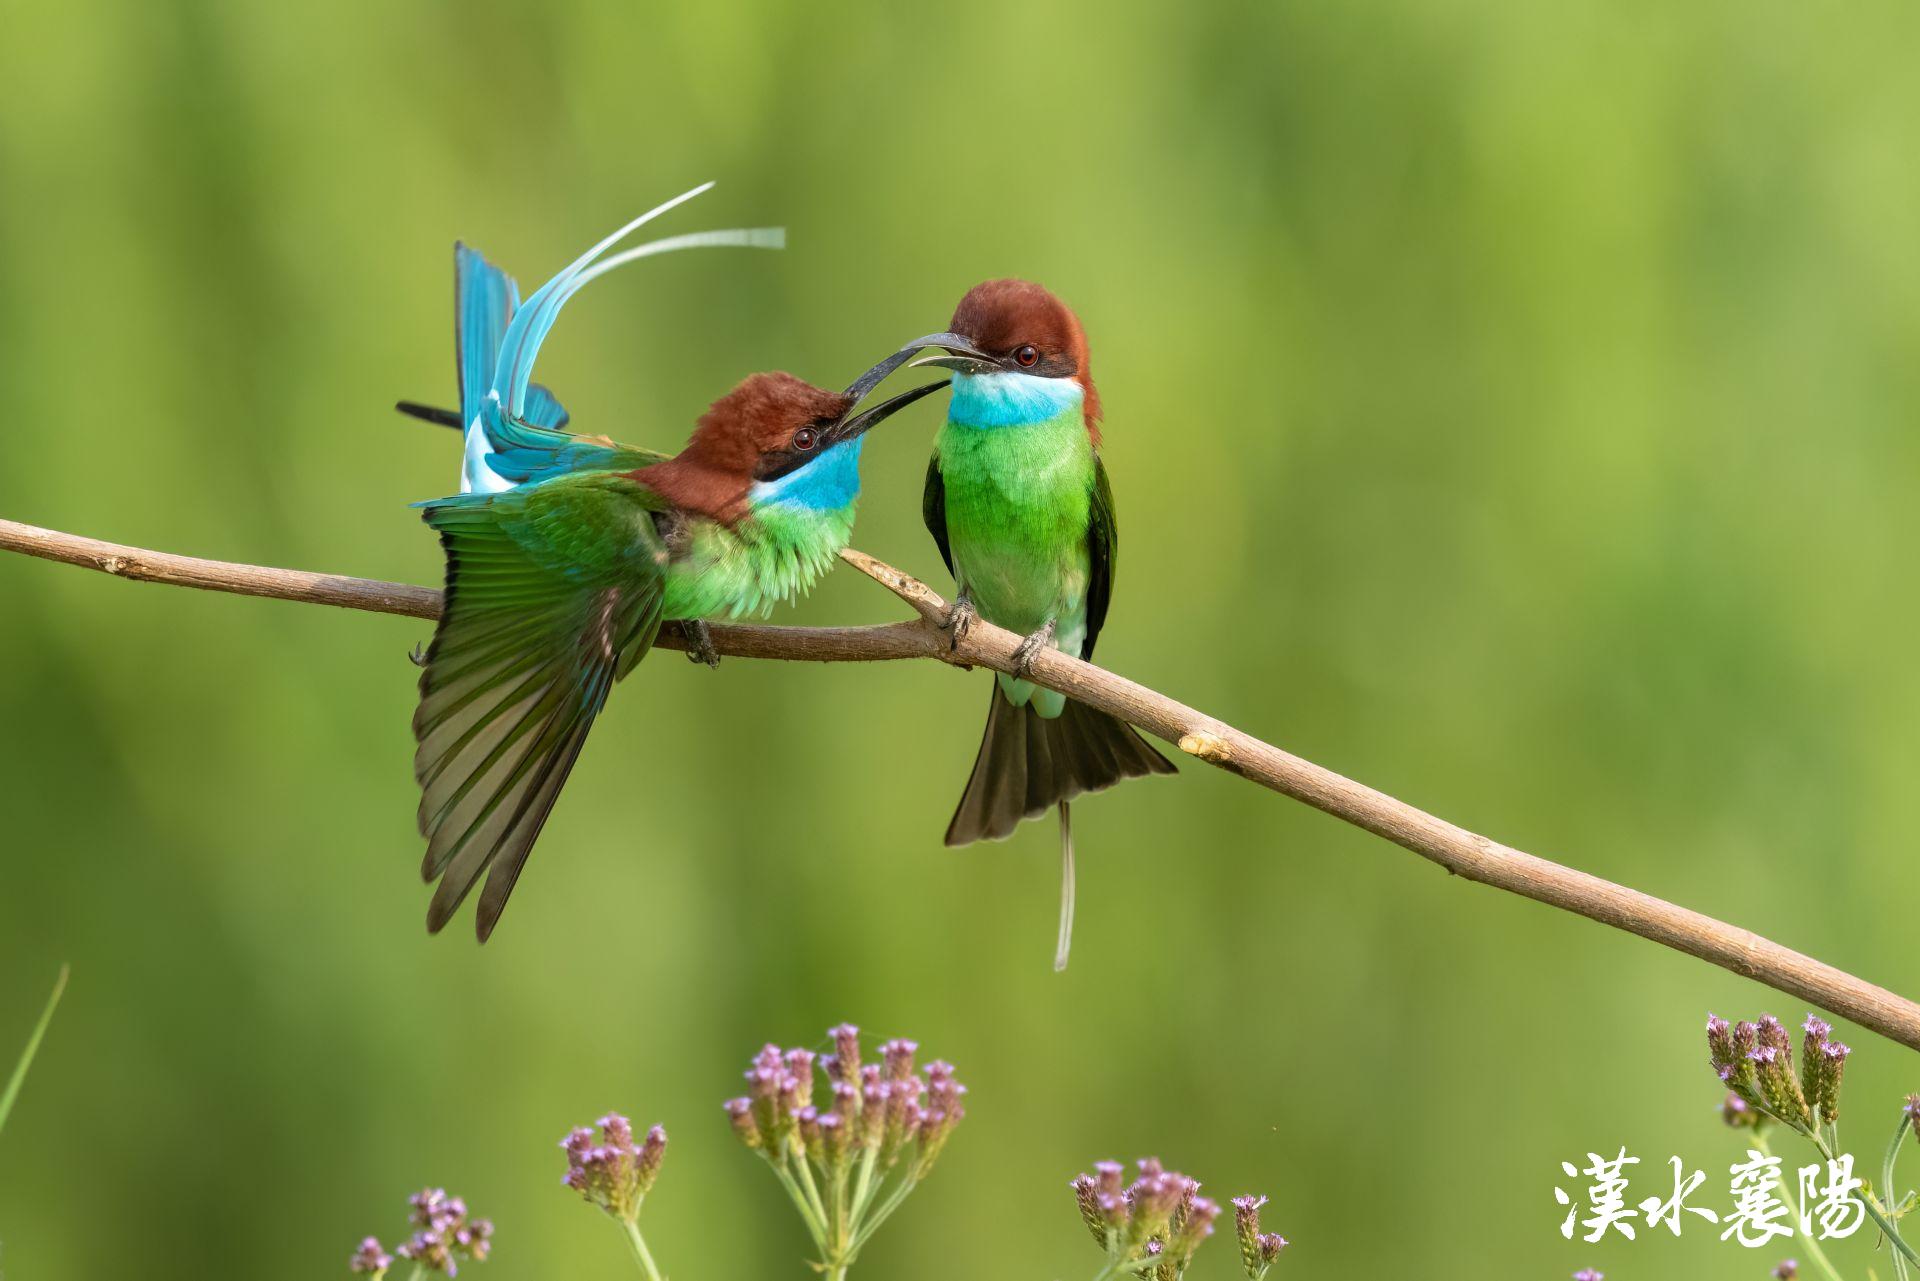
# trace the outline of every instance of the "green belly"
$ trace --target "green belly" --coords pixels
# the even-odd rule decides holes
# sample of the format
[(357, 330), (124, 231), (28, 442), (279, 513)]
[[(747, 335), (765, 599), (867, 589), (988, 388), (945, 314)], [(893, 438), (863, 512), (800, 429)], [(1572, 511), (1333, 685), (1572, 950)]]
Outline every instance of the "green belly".
[(759, 509), (734, 528), (706, 520), (696, 526), (685, 550), (668, 567), (662, 616), (671, 619), (731, 619), (766, 616), (776, 604), (803, 596), (816, 580), (833, 566), (839, 551), (848, 544), (854, 520), (854, 505), (826, 512), (779, 503)]
[[(1078, 654), (1084, 634), (1089, 566), (1087, 538), (1095, 457), (1078, 409), (1031, 425), (979, 428), (948, 422), (937, 442), (945, 494), (947, 535), (956, 579), (984, 619), (1026, 635), (1055, 620), (1057, 647)], [(1033, 686), (1002, 676), (1002, 687), (1017, 705), (1033, 695)], [(1058, 713), (1059, 696), (1042, 690), (1035, 704), (1048, 716)]]

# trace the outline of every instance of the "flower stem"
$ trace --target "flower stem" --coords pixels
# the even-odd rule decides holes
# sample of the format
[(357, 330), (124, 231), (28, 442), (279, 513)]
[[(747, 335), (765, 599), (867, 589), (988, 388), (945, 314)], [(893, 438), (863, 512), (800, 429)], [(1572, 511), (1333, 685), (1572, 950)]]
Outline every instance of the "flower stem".
[[(1920, 1256), (1906, 1243), (1871, 1189), (1865, 1189), (1865, 1195), (1860, 1199), (1868, 1215), (1887, 1239), (1896, 1258), (1903, 1256), (1906, 1264), (1920, 1265)], [(1809, 1135), (1824, 1159), (1830, 1162), (1836, 1159), (1834, 1151), (1819, 1135)], [(1894, 1204), (1890, 1199), (1886, 1205), (1890, 1207)]]
[(793, 1163), (798, 1169), (800, 1176), (799, 1182), (804, 1191), (817, 1219), (822, 1226), (823, 1235), (829, 1230), (830, 1218), (812, 1171), (810, 1162), (806, 1154), (802, 1153), (795, 1158)]
[(775, 1162), (770, 1159), (769, 1164), (801, 1216), (817, 1248), (824, 1254), (826, 1250), (826, 1240), (824, 1226), (816, 1216), (804, 1193), (784, 1164)]
[(879, 1150), (877, 1145), (867, 1149), (863, 1157), (856, 1180), (852, 1206), (852, 1218), (857, 1225), (865, 1211), (872, 1193), (876, 1190), (872, 1177), (876, 1166)]
[[(1841, 1281), (1839, 1274), (1811, 1233), (1801, 1235), (1807, 1252), (1829, 1281)], [(1796, 1224), (1802, 1222), (1798, 1205), (1793, 1190), (1788, 1186), (1789, 1181), (1783, 1178), (1780, 1187), (1781, 1198)], [(1772, 1157), (1771, 1149), (1764, 1135), (1755, 1131), (1752, 1140), (1753, 1144), (1764, 1156)]]
[(864, 1221), (852, 1243), (850, 1254), (856, 1254), (886, 1220), (904, 1201), (917, 1184), (909, 1174), (871, 1216)]
[[(1880, 1195), (1890, 1209), (1897, 1206), (1899, 1199), (1895, 1186), (1895, 1168), (1898, 1156), (1910, 1125), (1909, 1119), (1904, 1109), (1897, 1115), (1897, 1123), (1883, 1161)], [(1892, 1255), (1897, 1281), (1909, 1281), (1909, 1270), (1906, 1262), (1896, 1250)]]
[(618, 1220), (622, 1225), (627, 1239), (641, 1272), (650, 1281), (665, 1281), (650, 1253), (636, 1222), (622, 1218)]

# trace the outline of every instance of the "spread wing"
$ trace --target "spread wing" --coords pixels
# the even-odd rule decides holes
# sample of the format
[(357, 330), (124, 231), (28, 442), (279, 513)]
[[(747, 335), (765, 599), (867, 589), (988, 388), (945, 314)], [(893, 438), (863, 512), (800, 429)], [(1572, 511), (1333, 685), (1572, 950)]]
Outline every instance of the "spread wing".
[(1080, 657), (1089, 660), (1108, 613), (1117, 559), (1117, 524), (1111, 487), (1103, 463), (1096, 454), (1087, 541), (1089, 557), (1088, 613), (1086, 638)]
[(480, 940), (487, 939), (611, 688), (650, 648), (660, 624), (664, 553), (648, 516), (659, 500), (637, 483), (617, 475), (587, 473), (493, 495), (465, 495), (428, 504), (423, 516), (440, 536), (447, 562), (445, 607), (424, 665), (414, 723), (416, 777), (422, 788), (418, 825), (428, 842), (422, 877), (439, 881), (428, 912), (428, 928), (438, 932), (485, 874), (476, 923)]
[(930, 457), (923, 494), (923, 521), (934, 539), (949, 573), (954, 572), (946, 520), (944, 477), (940, 467), (938, 450)]

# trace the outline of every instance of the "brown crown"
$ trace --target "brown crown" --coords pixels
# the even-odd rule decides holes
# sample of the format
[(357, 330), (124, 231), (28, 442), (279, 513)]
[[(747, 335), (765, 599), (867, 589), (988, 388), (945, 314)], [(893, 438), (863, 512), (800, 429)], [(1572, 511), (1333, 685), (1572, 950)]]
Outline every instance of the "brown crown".
[(731, 523), (747, 515), (747, 496), (762, 455), (786, 447), (797, 429), (818, 419), (837, 420), (853, 407), (848, 396), (809, 383), (787, 372), (754, 373), (716, 401), (699, 419), (687, 445), (673, 458), (636, 471), (635, 475), (674, 505)]
[(1101, 403), (1090, 370), (1090, 359), (1085, 332), (1072, 309), (1043, 285), (1018, 279), (996, 279), (978, 284), (965, 295), (954, 312), (950, 330), (972, 340), (980, 349), (1001, 357), (1026, 344), (1038, 348), (1043, 361), (1065, 361), (1084, 390), (1083, 409), (1089, 434), (1096, 448), (1100, 442)]

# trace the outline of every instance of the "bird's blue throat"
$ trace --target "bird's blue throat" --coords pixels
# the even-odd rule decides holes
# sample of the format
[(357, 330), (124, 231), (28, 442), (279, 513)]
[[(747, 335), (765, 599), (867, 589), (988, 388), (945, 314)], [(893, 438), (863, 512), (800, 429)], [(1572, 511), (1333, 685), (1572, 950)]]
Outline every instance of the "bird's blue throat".
[(775, 480), (756, 482), (750, 490), (749, 500), (755, 507), (782, 504), (813, 511), (836, 511), (849, 506), (858, 498), (861, 486), (859, 460), (865, 436), (861, 435), (834, 445), (802, 466)]
[(957, 424), (980, 428), (1020, 427), (1049, 421), (1083, 402), (1084, 391), (1077, 379), (1044, 377), (1008, 371), (980, 374), (957, 374), (952, 380), (950, 419)]

